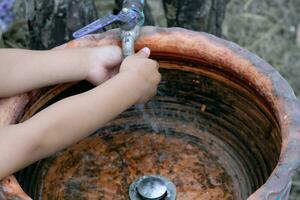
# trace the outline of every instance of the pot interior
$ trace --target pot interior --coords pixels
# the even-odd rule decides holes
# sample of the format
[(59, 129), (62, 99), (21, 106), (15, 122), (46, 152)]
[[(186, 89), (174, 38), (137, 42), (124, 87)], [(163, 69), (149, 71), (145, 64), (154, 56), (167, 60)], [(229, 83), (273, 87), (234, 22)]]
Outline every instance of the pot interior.
[[(146, 175), (160, 175), (166, 177), (176, 185), (178, 200), (206, 199), (225, 200), (245, 199), (265, 182), (277, 164), (280, 153), (281, 139), (280, 130), (271, 110), (265, 101), (257, 95), (254, 88), (248, 88), (239, 77), (233, 76), (211, 66), (188, 61), (176, 61), (166, 58), (161, 58), (162, 81), (159, 87), (157, 96), (147, 104), (134, 106), (129, 109), (88, 138), (69, 148), (51, 157), (36, 163), (19, 172), (17, 176), (19, 182), (25, 191), (35, 199), (39, 200), (56, 199), (80, 199), (125, 200), (129, 199), (128, 191), (130, 184), (140, 177)], [(65, 97), (85, 91), (93, 87), (87, 82), (81, 82), (69, 87), (58, 86), (45, 94), (36, 102), (26, 109), (23, 120), (25, 120), (38, 111)]]

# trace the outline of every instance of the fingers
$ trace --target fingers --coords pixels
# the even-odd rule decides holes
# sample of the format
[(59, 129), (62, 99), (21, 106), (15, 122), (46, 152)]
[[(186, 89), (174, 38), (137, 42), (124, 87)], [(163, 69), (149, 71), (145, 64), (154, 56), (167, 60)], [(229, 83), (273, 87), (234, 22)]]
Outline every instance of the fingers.
[[(121, 48), (118, 46), (105, 46), (99, 48), (101, 52), (99, 52), (99, 56), (100, 54), (102, 58), (106, 58), (104, 59), (102, 59), (102, 64), (107, 68), (114, 67), (118, 65), (123, 61), (122, 52)], [(151, 51), (148, 47), (145, 47), (132, 56), (142, 58), (149, 58)]]
[(89, 59), (85, 58), (88, 62), (87, 67), (88, 65), (88, 72), (86, 78), (88, 81), (95, 85), (98, 85), (102, 83), (117, 74), (119, 70), (119, 67), (123, 59), (121, 48), (118, 46), (103, 46), (101, 47), (91, 48), (87, 48), (88, 55)]
[(151, 50), (147, 47), (145, 47), (142, 49), (134, 55), (132, 56), (143, 58), (149, 58), (150, 54), (151, 54)]
[(108, 72), (108, 79), (113, 77), (119, 73), (119, 67), (114, 67), (116, 68), (111, 68)]
[(154, 64), (152, 65), (155, 66), (158, 71), (159, 67), (159, 64), (156, 60), (152, 60), (150, 61)]
[(102, 64), (104, 67), (109, 68), (114, 67), (118, 65), (122, 62), (123, 59), (122, 52), (121, 48), (118, 46), (103, 46), (105, 47), (100, 47), (98, 52), (98, 56), (101, 58)]

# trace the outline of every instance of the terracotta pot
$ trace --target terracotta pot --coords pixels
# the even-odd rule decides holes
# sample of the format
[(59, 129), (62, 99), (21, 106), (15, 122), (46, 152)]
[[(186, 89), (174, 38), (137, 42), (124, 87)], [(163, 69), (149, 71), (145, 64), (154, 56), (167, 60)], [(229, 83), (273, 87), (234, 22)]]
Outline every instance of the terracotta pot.
[[(159, 94), (156, 100), (158, 107), (157, 122), (165, 125), (169, 123), (170, 129), (198, 138), (199, 142), (205, 146), (206, 151), (216, 157), (216, 162), (221, 164), (223, 169), (230, 177), (234, 194), (234, 199), (243, 199), (258, 200), (263, 199), (272, 200), (287, 199), (291, 186), (291, 177), (299, 165), (300, 109), (298, 101), (288, 83), (267, 63), (255, 55), (233, 43), (205, 33), (201, 33), (175, 28), (164, 28), (144, 27), (140, 38), (136, 43), (136, 50), (148, 45), (152, 50), (152, 57), (160, 61), (164, 78), (161, 88), (164, 94)], [(73, 83), (46, 88), (0, 101), (0, 124), (5, 125), (25, 120), (51, 101), (58, 95), (81, 83)], [(58, 48), (94, 47), (109, 44), (120, 44), (117, 29), (98, 35), (91, 35), (81, 39), (72, 41)], [(0, 199), (26, 199), (26, 195), (22, 191), (17, 182), (11, 176), (0, 184)], [(110, 129), (105, 129), (105, 133), (113, 132), (111, 127), (129, 122), (119, 118), (126, 118), (126, 114), (122, 116), (109, 124)], [(188, 181), (188, 177), (176, 177), (184, 182)], [(176, 118), (176, 126), (167, 118)], [(211, 190), (217, 188), (219, 184), (212, 184)], [(190, 163), (182, 161), (182, 166)], [(183, 194), (177, 199), (185, 199)], [(24, 176), (20, 180), (24, 185)], [(172, 110), (177, 110), (175, 115)]]

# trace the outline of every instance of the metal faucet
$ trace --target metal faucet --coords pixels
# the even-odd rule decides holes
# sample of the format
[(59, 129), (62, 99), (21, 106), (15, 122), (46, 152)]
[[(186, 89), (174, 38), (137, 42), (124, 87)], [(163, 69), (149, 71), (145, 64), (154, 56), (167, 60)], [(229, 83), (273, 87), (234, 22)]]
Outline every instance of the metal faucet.
[(140, 28), (144, 23), (144, 14), (143, 10), (144, 6), (144, 0), (123, 0), (123, 7), (121, 11), (116, 15), (110, 14), (93, 22), (73, 33), (73, 38), (79, 38), (103, 28), (112, 24), (115, 23), (119, 24), (121, 29), (120, 34), (122, 41), (122, 46), (124, 58), (135, 53), (134, 46), (134, 42), (139, 36), (140, 32)]

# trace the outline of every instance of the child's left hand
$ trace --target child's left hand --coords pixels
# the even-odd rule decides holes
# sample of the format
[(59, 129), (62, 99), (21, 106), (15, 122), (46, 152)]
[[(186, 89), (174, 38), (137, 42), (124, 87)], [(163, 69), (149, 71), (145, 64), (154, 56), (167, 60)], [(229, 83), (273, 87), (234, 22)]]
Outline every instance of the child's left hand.
[(0, 75), (2, 75), (0, 79), (0, 97), (7, 97), (39, 88), (60, 83), (86, 80), (96, 85), (99, 85), (113, 76), (118, 73), (120, 64), (122, 61), (122, 53), (120, 47), (116, 46), (101, 46), (103, 47), (87, 48), (61, 49), (57, 49), (45, 51), (36, 51), (16, 49), (0, 49)]
[(88, 51), (87, 63), (88, 71), (86, 79), (88, 81), (95, 85), (98, 85), (109, 79), (115, 75), (119, 72), (119, 68), (122, 61), (123, 60), (121, 48), (117, 46), (102, 46), (104, 47), (86, 49), (86, 51)]

